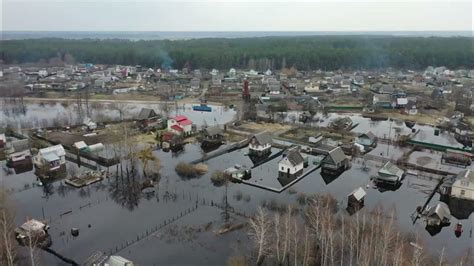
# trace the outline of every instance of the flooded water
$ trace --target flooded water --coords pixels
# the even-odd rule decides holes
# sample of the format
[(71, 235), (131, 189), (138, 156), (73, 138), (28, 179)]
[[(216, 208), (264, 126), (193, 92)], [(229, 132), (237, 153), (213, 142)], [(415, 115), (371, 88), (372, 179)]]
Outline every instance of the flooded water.
[[(157, 264), (176, 265), (202, 264), (223, 265), (236, 250), (248, 251), (249, 241), (244, 230), (237, 231), (218, 237), (213, 232), (224, 222), (222, 210), (213, 205), (217, 203), (222, 204), (226, 188), (213, 186), (209, 178), (215, 170), (223, 170), (236, 164), (252, 167), (255, 163), (248, 157), (246, 148), (221, 155), (206, 162), (209, 168), (208, 173), (198, 178), (189, 179), (178, 176), (174, 169), (179, 162), (188, 162), (199, 158), (204, 154), (198, 145), (188, 143), (182, 152), (175, 153), (158, 150), (153, 154), (161, 160), (161, 178), (154, 194), (145, 194), (123, 185), (133, 181), (114, 176), (87, 187), (78, 189), (70, 187), (60, 180), (40, 187), (33, 171), (17, 174), (7, 169), (4, 162), (0, 163), (0, 182), (12, 192), (14, 203), (17, 208), (16, 223), (21, 224), (28, 218), (49, 219), (54, 250), (81, 263), (95, 251), (114, 252), (143, 265)], [(234, 211), (249, 215), (264, 203), (272, 202), (278, 205), (297, 204), (297, 197), (301, 194), (331, 194), (338, 200), (341, 210), (346, 207), (348, 194), (360, 186), (367, 191), (364, 208), (369, 210), (381, 204), (385, 209), (396, 208), (397, 223), (404, 232), (418, 233), (432, 254), (437, 254), (444, 246), (450, 257), (459, 255), (473, 244), (469, 232), (472, 228), (473, 214), (461, 220), (466, 232), (459, 238), (455, 238), (453, 226), (459, 221), (453, 218), (450, 225), (433, 237), (426, 231), (422, 219), (413, 224), (410, 216), (417, 206), (424, 204), (428, 193), (436, 186), (436, 180), (424, 177), (408, 176), (397, 191), (385, 191), (374, 188), (369, 179), (382, 165), (377, 162), (367, 162), (368, 169), (364, 169), (361, 160), (353, 160), (352, 168), (335, 178), (322, 177), (319, 169), (310, 174), (286, 191), (277, 193), (243, 184), (229, 184), (227, 191), (227, 200)], [(17, 116), (4, 112), (0, 114), (2, 126), (19, 121), (16, 125), (35, 127), (51, 123), (52, 117), (68, 117), (74, 115), (74, 107), (57, 104), (46, 105), (28, 104), (26, 112)], [(401, 122), (372, 121), (359, 115), (349, 115), (357, 126), (352, 131), (360, 133), (370, 130), (380, 137), (396, 138), (396, 134), (406, 134), (412, 131)], [(229, 122), (235, 115), (235, 111), (216, 106), (211, 113), (194, 112), (190, 105), (185, 105), (172, 112), (186, 115), (198, 125)], [(253, 169), (251, 180), (279, 188), (277, 164), (280, 158), (276, 158)], [(406, 150), (381, 144), (371, 153), (396, 160)], [(156, 105), (129, 104), (124, 118), (133, 118), (143, 107), (159, 109)], [(432, 127), (414, 126), (422, 132), (417, 136), (431, 139)], [(41, 253), (45, 265), (56, 265), (58, 260), (49, 254)], [(102, 114), (118, 120), (119, 112), (111, 108), (105, 108)], [(318, 126), (326, 126), (333, 119), (343, 115), (329, 114)], [(410, 160), (416, 161), (427, 154), (422, 152), (413, 154)], [(80, 236), (72, 237), (70, 233), (71, 228), (79, 228)], [(246, 221), (240, 216), (234, 215), (230, 217), (236, 222)], [(212, 222), (212, 229), (202, 231), (203, 226)], [(436, 195), (430, 205), (435, 205), (440, 198)], [(115, 172), (117, 167), (109, 167), (110, 172)], [(77, 167), (69, 162), (67, 168)], [(94, 109), (94, 113), (100, 114), (99, 109)], [(137, 177), (137, 183), (144, 179)], [(272, 153), (279, 152), (274, 147)]]
[[(26, 103), (23, 108), (16, 104), (2, 103), (2, 112), (0, 112), (0, 127), (4, 127), (10, 125), (17, 129), (22, 128), (37, 128), (61, 125), (73, 125), (79, 123), (83, 122), (78, 120), (79, 118), (77, 105), (74, 103), (65, 104), (55, 103), (48, 103), (44, 104), (38, 103)], [(118, 121), (120, 118), (120, 112), (117, 108), (122, 110), (122, 119), (132, 119), (137, 117), (142, 108), (149, 108), (153, 109), (158, 113), (160, 113), (161, 104), (124, 103), (119, 106), (113, 104), (92, 102), (90, 105), (90, 117), (95, 121)], [(222, 106), (212, 106), (212, 112), (205, 112), (193, 111), (192, 104), (180, 104), (169, 108), (169, 116), (181, 115), (185, 115), (198, 126), (205, 125), (223, 124), (232, 120), (236, 114), (235, 110)], [(85, 113), (85, 105), (83, 109)]]
[[(215, 207), (209, 206), (211, 202), (222, 203), (225, 191), (225, 187), (214, 187), (210, 181), (210, 175), (216, 170), (221, 170), (237, 164), (252, 166), (252, 162), (246, 155), (246, 148), (212, 159), (206, 163), (209, 167), (208, 173), (200, 178), (190, 179), (183, 179), (175, 173), (174, 168), (178, 162), (194, 160), (202, 155), (201, 149), (197, 145), (187, 144), (184, 152), (177, 154), (155, 151), (155, 155), (161, 160), (162, 176), (155, 194), (150, 196), (142, 194), (135, 195), (119, 186), (117, 178), (113, 177), (85, 188), (77, 189), (67, 186), (61, 180), (46, 186), (37, 186), (37, 181), (32, 171), (20, 174), (7, 174), (3, 169), (1, 181), (5, 187), (12, 190), (15, 204), (18, 208), (17, 215), (17, 223), (24, 222), (27, 217), (44, 218), (51, 220), (52, 248), (64, 255), (80, 262), (99, 249), (106, 252), (116, 250), (120, 254), (141, 264), (158, 263), (181, 265), (196, 262), (212, 264), (224, 264), (235, 248), (248, 242), (245, 231), (237, 231), (221, 237), (216, 237), (212, 231), (199, 233), (191, 240), (177, 236), (170, 238), (167, 227), (175, 226), (177, 231), (181, 228), (196, 227), (211, 222), (215, 224), (222, 223), (222, 211)], [(460, 238), (455, 238), (452, 226), (444, 228), (441, 232), (433, 237), (424, 229), (424, 223), (420, 219), (414, 226), (410, 217), (416, 207), (424, 203), (428, 193), (435, 185), (435, 181), (421, 179), (409, 176), (398, 190), (382, 192), (370, 185), (369, 178), (381, 167), (380, 163), (368, 162), (369, 171), (362, 170), (361, 161), (355, 160), (352, 168), (333, 180), (324, 179), (317, 170), (291, 187), (295, 194), (286, 191), (279, 194), (242, 184), (229, 184), (228, 189), (228, 199), (230, 206), (243, 213), (252, 214), (261, 203), (273, 201), (280, 205), (295, 204), (298, 193), (315, 194), (331, 193), (340, 203), (340, 207), (345, 209), (348, 194), (358, 187), (363, 187), (367, 192), (365, 208), (370, 209), (381, 204), (385, 209), (396, 208), (397, 222), (404, 231), (418, 233), (433, 253), (445, 247), (448, 255), (455, 256), (459, 254), (473, 242), (466, 231)], [(266, 179), (270, 183), (276, 184), (278, 158), (254, 169), (252, 179)], [(192, 209), (192, 211), (162, 229), (154, 231), (154, 228)], [(43, 254), (44, 263), (48, 265), (57, 263), (57, 259), (49, 255)], [(126, 245), (148, 233), (151, 235), (129, 247), (122, 249)], [(75, 238), (69, 234), (72, 227), (80, 228), (80, 235)], [(461, 220), (467, 232), (471, 229), (472, 214), (470, 220)], [(437, 202), (437, 196), (433, 199), (432, 204)], [(453, 218), (452, 225), (456, 224), (457, 220)], [(195, 211), (196, 201), (199, 206)], [(68, 162), (68, 167), (74, 166)], [(7, 169), (3, 163), (2, 168)]]

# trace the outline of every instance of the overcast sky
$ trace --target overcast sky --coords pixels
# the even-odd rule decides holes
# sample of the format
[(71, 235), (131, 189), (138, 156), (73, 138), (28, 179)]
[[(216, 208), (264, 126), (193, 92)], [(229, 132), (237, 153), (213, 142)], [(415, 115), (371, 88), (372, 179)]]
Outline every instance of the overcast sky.
[(473, 6), (471, 1), (449, 0), (440, 1), (434, 0), (405, 0), (401, 1), (375, 0), (358, 1), (354, 0), (308, 0), (304, 1), (276, 0), (271, 1), (263, 0), (252, 1), (248, 0), (222, 0), (206, 1), (190, 0), (186, 1), (178, 0), (173, 1), (169, 0), (81, 0), (1, 0), (2, 16), (1, 29), (7, 31), (472, 31), (474, 26), (472, 18)]

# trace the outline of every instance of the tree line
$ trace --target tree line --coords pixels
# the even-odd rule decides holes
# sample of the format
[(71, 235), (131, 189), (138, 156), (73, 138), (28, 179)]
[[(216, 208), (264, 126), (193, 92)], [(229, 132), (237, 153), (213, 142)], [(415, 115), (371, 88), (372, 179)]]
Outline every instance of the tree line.
[(251, 38), (211, 38), (184, 40), (143, 40), (137, 41), (114, 39), (99, 40), (95, 39), (85, 39), (77, 40), (52, 38), (16, 40), (3, 40), (0, 45), (1, 59), (4, 64), (31, 63), (53, 58), (71, 62), (71, 56), (78, 62), (83, 63), (106, 64), (141, 65), (148, 67), (183, 68), (183, 67), (228, 69), (232, 67), (254, 69), (262, 71), (269, 69), (277, 69), (294, 66), (301, 70), (320, 69), (326, 70), (347, 69), (373, 69), (391, 67), (398, 68), (423, 69), (428, 66), (445, 66), (451, 68), (474, 68), (474, 60), (473, 37), (405, 37), (383, 36), (302, 36), (300, 37), (273, 37)]

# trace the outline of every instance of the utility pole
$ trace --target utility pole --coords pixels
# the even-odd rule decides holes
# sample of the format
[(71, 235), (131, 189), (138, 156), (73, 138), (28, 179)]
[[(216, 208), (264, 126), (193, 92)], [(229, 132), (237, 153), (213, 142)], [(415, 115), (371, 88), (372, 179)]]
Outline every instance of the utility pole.
[(389, 155), (389, 150), (391, 143), (391, 132), (392, 128), (393, 120), (392, 120), (389, 118), (391, 122), (390, 121), (389, 134), (389, 138), (387, 148), (387, 158)]

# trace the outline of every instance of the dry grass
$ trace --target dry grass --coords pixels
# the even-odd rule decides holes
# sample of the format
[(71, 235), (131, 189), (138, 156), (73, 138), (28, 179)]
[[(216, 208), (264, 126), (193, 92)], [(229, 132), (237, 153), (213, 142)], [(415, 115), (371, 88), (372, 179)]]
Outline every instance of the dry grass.
[(207, 173), (208, 171), (208, 166), (206, 164), (200, 163), (196, 165), (195, 164), (194, 168), (198, 175), (203, 175)]
[(274, 133), (275, 132), (280, 131), (284, 131), (288, 130), (292, 128), (292, 126), (287, 124), (271, 123), (264, 123), (248, 122), (243, 124), (238, 128), (246, 129), (255, 132), (266, 131)]
[(156, 144), (156, 135), (154, 134), (137, 134), (133, 139), (135, 142), (142, 143), (152, 144)]

